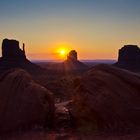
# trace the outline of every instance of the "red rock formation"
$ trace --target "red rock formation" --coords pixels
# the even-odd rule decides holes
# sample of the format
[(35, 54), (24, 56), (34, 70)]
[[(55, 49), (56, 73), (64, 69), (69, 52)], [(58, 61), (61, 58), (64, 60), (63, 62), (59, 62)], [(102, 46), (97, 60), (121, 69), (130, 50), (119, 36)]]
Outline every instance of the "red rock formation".
[(80, 126), (82, 129), (87, 130), (96, 130), (105, 128), (108, 130), (118, 130), (122, 131), (133, 127), (140, 126), (140, 93), (139, 95), (140, 89), (140, 75), (116, 68), (111, 66), (105, 65), (98, 65), (89, 71), (80, 79), (77, 82), (76, 90), (73, 98), (74, 100), (72, 112), (73, 116), (78, 127)]
[(39, 124), (40, 125), (44, 125), (48, 128), (51, 124), (52, 126), (54, 111), (54, 104), (51, 92), (49, 91), (45, 88), (35, 83), (32, 79), (29, 74), (22, 70), (12, 70), (6, 72), (0, 76), (0, 132), (11, 131), (12, 131), (19, 128), (29, 127), (33, 125)]
[(24, 48), (24, 46), (22, 51), (19, 46), (19, 42), (15, 40), (12, 40), (4, 39), (2, 45), (2, 58), (7, 60), (20, 61), (25, 61), (26, 59), (26, 57)]
[(23, 44), (23, 49), (20, 49), (19, 44), (19, 42), (15, 40), (12, 40), (4, 39), (2, 45), (2, 57), (0, 59), (0, 72), (3, 72), (10, 69), (15, 68), (21, 68), (28, 71), (28, 72), (32, 74), (41, 73), (43, 72), (43, 69), (42, 69), (38, 66), (29, 61), (26, 57), (25, 50), (25, 44)]
[(140, 71), (140, 48), (138, 46), (134, 45), (126, 45), (120, 49), (119, 52), (118, 61), (115, 65), (119, 67), (133, 71)]
[(88, 68), (86, 65), (78, 60), (77, 52), (75, 50), (71, 50), (73, 51), (70, 51), (67, 57), (67, 59), (68, 60), (64, 61), (63, 66), (64, 66), (64, 70), (68, 71), (77, 70), (84, 70)]
[(78, 59), (77, 52), (75, 50), (71, 50), (73, 51), (70, 51), (67, 57), (67, 60), (70, 61), (78, 61)]

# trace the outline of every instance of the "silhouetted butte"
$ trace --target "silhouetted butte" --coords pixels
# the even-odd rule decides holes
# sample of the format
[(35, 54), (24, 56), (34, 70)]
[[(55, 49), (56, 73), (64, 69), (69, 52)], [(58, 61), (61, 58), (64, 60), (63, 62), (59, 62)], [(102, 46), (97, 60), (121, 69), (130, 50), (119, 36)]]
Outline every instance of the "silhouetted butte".
[(26, 70), (30, 73), (32, 74), (37, 73), (42, 71), (42, 69), (38, 66), (30, 62), (26, 57), (25, 48), (25, 44), (23, 44), (23, 48), (21, 49), (19, 45), (19, 41), (15, 40), (4, 39), (2, 43), (2, 57), (0, 59), (0, 72), (3, 72), (10, 69), (15, 68), (21, 68)]
[(68, 55), (67, 58), (68, 59), (64, 61), (63, 66), (64, 64), (64, 68), (66, 71), (77, 70), (84, 70), (88, 68), (86, 65), (78, 60), (78, 55), (76, 51), (75, 50), (71, 50)]
[(119, 67), (122, 68), (127, 69), (133, 71), (140, 71), (140, 48), (136, 45), (126, 45), (119, 50), (118, 62), (114, 65)]

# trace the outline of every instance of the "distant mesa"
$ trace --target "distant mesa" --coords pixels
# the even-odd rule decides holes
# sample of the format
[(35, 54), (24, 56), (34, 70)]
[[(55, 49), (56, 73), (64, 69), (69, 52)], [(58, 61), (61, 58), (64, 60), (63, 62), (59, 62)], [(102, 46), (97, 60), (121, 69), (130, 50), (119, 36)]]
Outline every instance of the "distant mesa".
[(64, 68), (67, 72), (68, 69), (68, 71), (75, 70), (83, 70), (88, 68), (86, 65), (78, 60), (78, 55), (76, 51), (75, 50), (71, 50), (68, 55), (67, 58), (68, 59), (64, 61), (63, 66), (64, 64)]
[(136, 45), (126, 45), (119, 50), (118, 61), (118, 62), (114, 65), (119, 67), (122, 68), (127, 69), (133, 71), (140, 71), (140, 48)]
[(2, 57), (0, 59), (0, 72), (2, 72), (9, 69), (14, 68), (21, 68), (26, 70), (31, 73), (31, 74), (40, 72), (41, 70), (42, 69), (38, 66), (32, 63), (26, 58), (25, 45), (26, 44), (23, 44), (23, 48), (21, 49), (19, 45), (19, 41), (15, 40), (4, 39), (2, 43)]

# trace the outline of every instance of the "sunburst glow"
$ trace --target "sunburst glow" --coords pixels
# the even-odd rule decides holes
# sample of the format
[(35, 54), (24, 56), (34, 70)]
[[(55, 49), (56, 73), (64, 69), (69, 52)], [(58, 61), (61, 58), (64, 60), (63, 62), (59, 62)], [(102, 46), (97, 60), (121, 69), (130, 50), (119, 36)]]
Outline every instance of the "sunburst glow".
[(57, 52), (59, 56), (59, 58), (66, 59), (68, 52), (69, 51), (68, 48), (59, 48), (57, 51)]
[(63, 50), (60, 50), (60, 55), (64, 56), (65, 54), (66, 56), (66, 52), (63, 48)]

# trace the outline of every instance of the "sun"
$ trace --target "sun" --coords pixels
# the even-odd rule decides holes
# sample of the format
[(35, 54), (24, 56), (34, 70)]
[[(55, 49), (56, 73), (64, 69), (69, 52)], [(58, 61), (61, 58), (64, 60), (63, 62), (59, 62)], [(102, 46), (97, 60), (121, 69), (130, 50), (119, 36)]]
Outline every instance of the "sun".
[(66, 50), (62, 49), (63, 50), (59, 50), (61, 51), (59, 52), (61, 56), (62, 56), (66, 55)]
[(54, 56), (58, 59), (61, 60), (63, 60), (67, 59), (68, 54), (71, 49), (71, 45), (70, 45), (67, 43), (58, 43), (60, 44), (56, 44), (54, 50), (56, 55)]
[(66, 59), (68, 53), (68, 49), (66, 48), (58, 48), (57, 53), (58, 51), (59, 58)]

